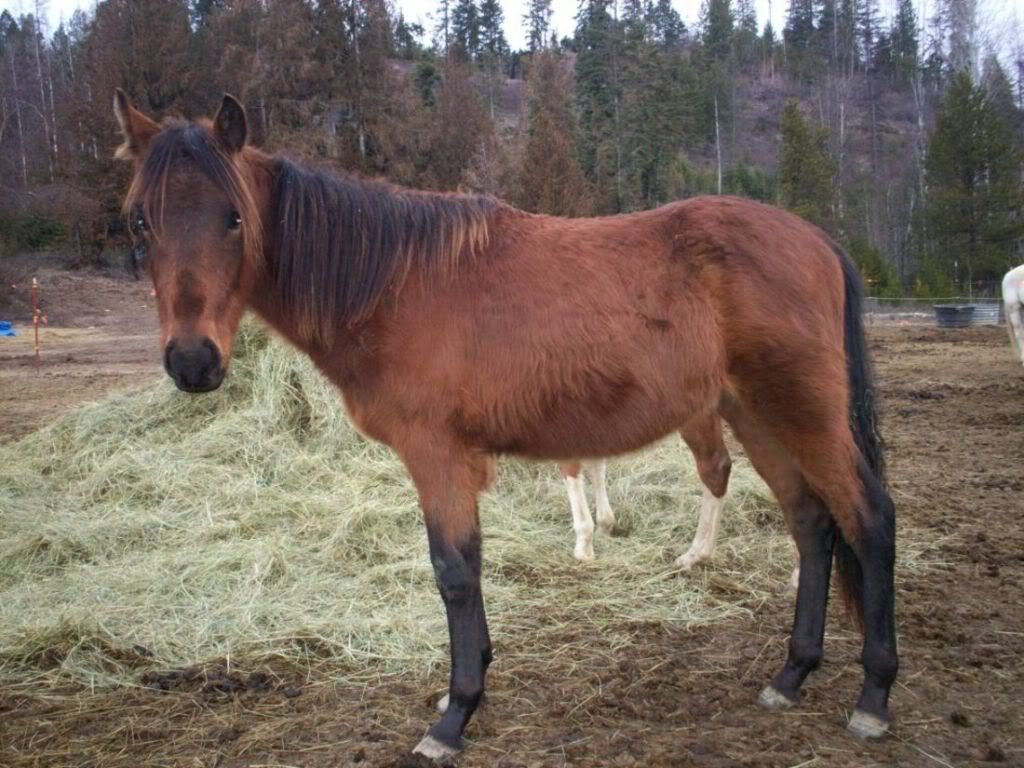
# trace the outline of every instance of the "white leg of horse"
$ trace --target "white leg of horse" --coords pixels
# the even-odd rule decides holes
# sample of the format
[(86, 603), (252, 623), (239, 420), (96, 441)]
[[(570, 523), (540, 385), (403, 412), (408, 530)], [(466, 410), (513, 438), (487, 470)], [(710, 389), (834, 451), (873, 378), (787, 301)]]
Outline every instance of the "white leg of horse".
[(603, 460), (594, 462), (586, 462), (583, 466), (593, 485), (595, 497), (597, 522), (598, 528), (605, 533), (611, 533), (615, 526), (615, 517), (609, 502), (606, 478), (607, 462)]
[(1015, 301), (1012, 305), (1008, 303), (1006, 307), (1006, 312), (1007, 320), (1011, 335), (1015, 342), (1017, 356), (1020, 358), (1022, 365), (1024, 365), (1024, 319), (1022, 319), (1022, 305)]
[(694, 565), (709, 559), (713, 556), (717, 538), (722, 510), (724, 505), (724, 496), (716, 497), (709, 488), (705, 487), (696, 534), (689, 550), (675, 561), (675, 565), (689, 571)]
[(1024, 363), (1024, 317), (1021, 312), (1024, 307), (1024, 264), (1008, 272), (1003, 279), (1002, 288), (1004, 307), (1007, 325), (1016, 356)]
[(594, 525), (585, 495), (583, 476), (581, 471), (574, 477), (568, 475), (564, 477), (569, 499), (573, 520), (573, 526), (576, 536), (574, 555), (579, 561), (590, 561), (594, 559), (593, 541)]

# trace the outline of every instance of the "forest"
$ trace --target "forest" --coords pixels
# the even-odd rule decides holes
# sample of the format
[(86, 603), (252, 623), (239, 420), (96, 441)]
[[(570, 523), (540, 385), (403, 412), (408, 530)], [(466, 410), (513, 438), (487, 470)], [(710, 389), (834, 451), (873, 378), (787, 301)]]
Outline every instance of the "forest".
[[(420, 188), (490, 193), (528, 210), (575, 217), (637, 211), (698, 194), (736, 194), (787, 207), (824, 228), (854, 255), (874, 296), (990, 295), (1001, 273), (1024, 259), (1024, 40), (996, 52), (982, 45), (976, 0), (943, 0), (923, 24), (913, 0), (898, 0), (892, 18), (882, 17), (878, 0), (789, 0), (784, 29), (757, 18), (752, 0), (704, 0), (697, 24), (687, 26), (669, 0), (580, 0), (574, 34), (558, 39), (551, 29), (551, 0), (437, 0), (430, 28), (410, 23), (388, 0), (104, 0), (48, 28), (44, 13), (0, 16), (0, 257), (26, 251), (63, 252), (71, 266), (115, 264), (129, 243), (119, 205), (129, 170), (112, 158), (118, 137), (110, 103), (115, 88), (122, 87), (141, 110), (156, 116), (209, 116), (227, 91), (244, 101), (257, 145), (337, 169)], [(525, 49), (512, 50), (506, 40), (506, 14), (521, 15), (528, 31)]]

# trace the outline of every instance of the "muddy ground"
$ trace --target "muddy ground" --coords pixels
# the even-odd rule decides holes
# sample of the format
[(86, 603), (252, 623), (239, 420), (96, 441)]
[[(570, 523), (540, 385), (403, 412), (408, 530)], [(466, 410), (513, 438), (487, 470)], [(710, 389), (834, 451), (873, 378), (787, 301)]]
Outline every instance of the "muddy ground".
[[(761, 711), (754, 698), (783, 661), (793, 596), (782, 593), (764, 604), (750, 606), (753, 617), (691, 630), (638, 623), (630, 647), (611, 648), (596, 636), (586, 658), (562, 656), (558, 675), (546, 659), (543, 677), (527, 660), (500, 656), (489, 675), (489, 699), (470, 727), (462, 767), (537, 768), (551, 766), (943, 766), (1024, 765), (1024, 470), (1024, 370), (1012, 362), (1004, 328), (946, 331), (881, 323), (870, 330), (880, 380), (892, 485), (900, 519), (933, 537), (938, 546), (924, 575), (898, 572), (898, 615), (903, 668), (892, 698), (897, 719), (891, 737), (868, 745), (848, 737), (842, 727), (859, 690), (858, 636), (838, 609), (830, 618), (824, 667), (809, 679), (801, 708), (783, 714)], [(419, 739), (431, 719), (433, 695), (445, 682), (390, 679), (354, 688), (331, 685), (329, 666), (301, 670), (235, 660), (229, 670), (218, 664), (139, 679), (139, 687), (97, 692), (20, 684), (0, 691), (0, 767), (253, 766), (391, 766)], [(79, 274), (80, 306), (70, 283), (64, 285), (64, 308), (49, 311), (66, 329), (44, 333), (43, 374), (34, 374), (28, 337), (0, 341), (0, 387), (5, 394), (0, 439), (10, 441), (80, 401), (160, 375), (148, 286)]]

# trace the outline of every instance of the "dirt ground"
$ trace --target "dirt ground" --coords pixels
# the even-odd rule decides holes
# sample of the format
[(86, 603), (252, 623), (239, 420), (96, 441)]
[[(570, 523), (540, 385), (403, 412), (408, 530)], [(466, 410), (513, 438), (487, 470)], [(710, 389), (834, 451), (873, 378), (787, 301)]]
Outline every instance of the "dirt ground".
[[(824, 667), (809, 679), (801, 708), (782, 714), (759, 710), (755, 696), (783, 662), (793, 597), (782, 593), (764, 604), (750, 606), (753, 617), (690, 630), (638, 623), (629, 647), (609, 647), (596, 636), (586, 658), (565, 658), (562, 673), (540, 675), (527, 660), (498, 656), (489, 676), (489, 698), (471, 725), (460, 765), (469, 768), (740, 766), (943, 766), (1024, 765), (1024, 609), (1020, 584), (1024, 575), (1024, 472), (1024, 371), (1012, 362), (1004, 328), (950, 331), (878, 324), (870, 332), (880, 380), (891, 480), (900, 519), (935, 537), (938, 555), (925, 576), (897, 573), (901, 673), (893, 694), (894, 732), (879, 743), (862, 744), (848, 736), (842, 727), (859, 688), (858, 637), (839, 609), (830, 618)], [(233, 659), (230, 669), (220, 664), (140, 678), (138, 687), (107, 691), (41, 689), (27, 684), (0, 690), (0, 767), (248, 766), (393, 766), (418, 739), (434, 716), (430, 706), (445, 681), (382, 680), (362, 687), (332, 685), (329, 667), (300, 670)], [(65, 308), (50, 311), (67, 328), (44, 333), (43, 374), (35, 376), (27, 338), (0, 340), (0, 385), (6, 397), (0, 440), (20, 435), (80, 401), (160, 374), (152, 308), (146, 285), (79, 274), (85, 306), (73, 306), (73, 288), (64, 285)]]
[[(14, 321), (18, 337), (0, 337), (0, 390), (5, 405), (0, 410), (0, 444), (39, 428), (74, 405), (100, 399), (113, 390), (137, 385), (161, 374), (157, 317), (149, 283), (85, 271), (73, 272), (52, 267), (40, 267), (28, 261), (8, 261), (0, 269), (0, 320)], [(41, 285), (41, 309), (46, 321), (40, 328), (40, 368), (36, 373), (32, 319), (31, 278), (36, 275)]]

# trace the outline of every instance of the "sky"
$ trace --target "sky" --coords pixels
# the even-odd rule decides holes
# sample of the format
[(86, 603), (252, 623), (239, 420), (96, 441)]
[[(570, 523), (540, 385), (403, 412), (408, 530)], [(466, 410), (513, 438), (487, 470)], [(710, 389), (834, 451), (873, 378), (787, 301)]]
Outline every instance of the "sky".
[[(1019, 0), (979, 0), (979, 17), (982, 23), (982, 38), (991, 47), (1007, 56), (1015, 45), (1024, 45), (1024, 3)], [(525, 36), (522, 18), (528, 0), (501, 0), (505, 15), (505, 30), (511, 46), (515, 49), (524, 47)], [(392, 0), (410, 22), (418, 22), (431, 31), (435, 26), (433, 16), (439, 4), (437, 0)], [(63, 17), (67, 19), (76, 8), (91, 9), (95, 4), (94, 0), (39, 0), (39, 4), (46, 9), (51, 31)], [(578, 0), (553, 0), (553, 25), (560, 37), (571, 35), (575, 27), (574, 17), (578, 6)], [(783, 27), (787, 0), (755, 0), (760, 27), (764, 24), (770, 9), (773, 25), (778, 31)], [(695, 27), (699, 14), (701, 0), (673, 0), (673, 4), (689, 27)], [(31, 12), (36, 4), (36, 0), (0, 0), (0, 7), (18, 15)], [(937, 0), (915, 0), (924, 20), (932, 15)], [(891, 17), (897, 0), (880, 0), (880, 9), (884, 17)]]

